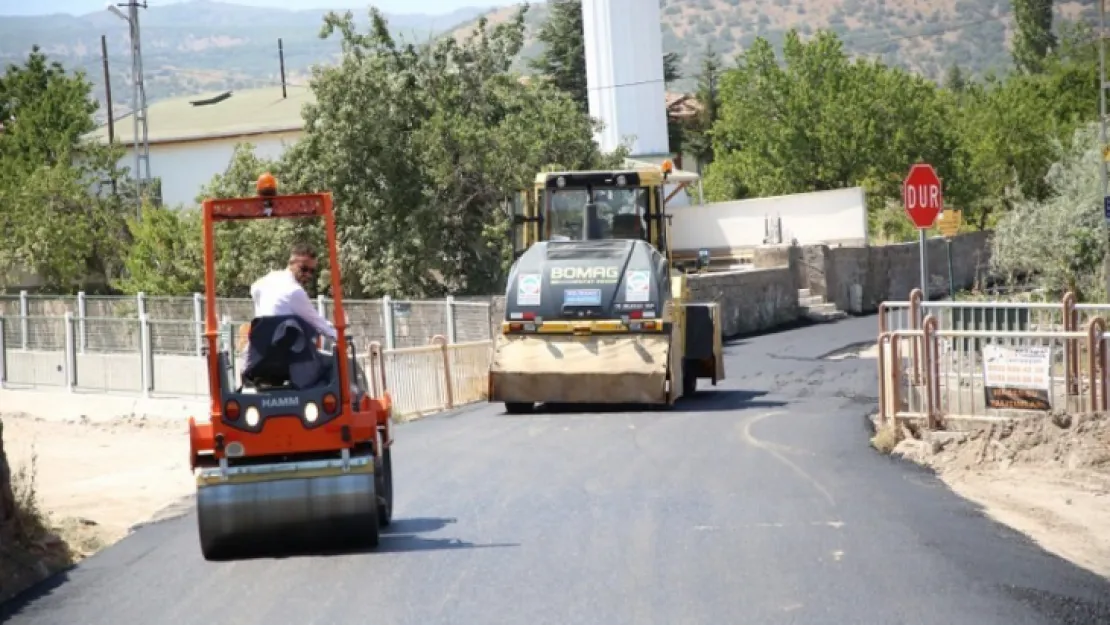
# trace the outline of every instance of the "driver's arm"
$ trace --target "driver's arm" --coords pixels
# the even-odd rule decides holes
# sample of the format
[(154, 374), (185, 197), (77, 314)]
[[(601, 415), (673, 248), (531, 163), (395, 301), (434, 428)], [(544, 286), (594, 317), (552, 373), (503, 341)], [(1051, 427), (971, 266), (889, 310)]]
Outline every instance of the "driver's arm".
[(289, 304), (292, 311), (297, 315), (316, 328), (317, 331), (333, 340), (337, 339), (337, 333), (334, 327), (326, 318), (321, 315), (308, 297), (304, 289), (298, 288), (291, 293)]

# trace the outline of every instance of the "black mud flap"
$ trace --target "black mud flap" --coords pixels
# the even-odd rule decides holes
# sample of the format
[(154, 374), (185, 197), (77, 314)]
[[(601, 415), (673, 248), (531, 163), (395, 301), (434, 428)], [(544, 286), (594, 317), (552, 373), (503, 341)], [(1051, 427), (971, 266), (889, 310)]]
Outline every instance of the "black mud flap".
[(711, 378), (715, 386), (718, 377), (715, 366), (716, 360), (714, 349), (715, 327), (711, 305), (686, 304), (685, 351), (684, 356), (688, 363), (688, 370), (699, 378)]

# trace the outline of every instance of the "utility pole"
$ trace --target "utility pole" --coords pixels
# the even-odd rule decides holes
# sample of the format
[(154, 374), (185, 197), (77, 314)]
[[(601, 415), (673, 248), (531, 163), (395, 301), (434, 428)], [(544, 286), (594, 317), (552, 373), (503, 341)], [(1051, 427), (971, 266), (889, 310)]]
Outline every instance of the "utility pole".
[[(136, 202), (136, 218), (141, 219), (143, 191), (150, 179), (149, 149), (146, 100), (141, 48), (141, 36), (139, 22), (139, 8), (147, 8), (146, 2), (129, 1), (117, 4), (108, 4), (107, 9), (129, 23), (132, 64), (132, 95), (133, 147), (135, 162)], [(129, 11), (125, 14), (116, 7), (126, 7)]]
[(107, 122), (108, 136), (109, 144), (113, 144), (115, 139), (114, 130), (114, 122), (109, 62), (107, 50), (106, 36), (102, 35), (101, 40), (102, 63), (103, 75), (105, 84)]
[[(1107, 37), (1106, 6), (1107, 0), (1099, 0), (1099, 56), (1100, 78), (1100, 146), (1102, 151), (1101, 170), (1101, 186), (1102, 192), (1106, 243), (1110, 244), (1110, 187), (1110, 173), (1108, 169), (1110, 158), (1110, 146), (1108, 142), (1107, 113), (1107, 91), (1108, 87), (1106, 67), (1106, 43)], [(1110, 298), (1110, 252), (1104, 256), (1103, 264), (1104, 276), (1106, 282), (1106, 296)]]
[[(114, 122), (114, 116), (110, 74), (107, 47), (106, 36), (102, 34), (101, 39), (102, 63), (105, 86), (108, 139), (109, 145), (113, 145), (115, 141)], [(117, 184), (114, 174), (111, 181), (113, 198), (117, 196)]]

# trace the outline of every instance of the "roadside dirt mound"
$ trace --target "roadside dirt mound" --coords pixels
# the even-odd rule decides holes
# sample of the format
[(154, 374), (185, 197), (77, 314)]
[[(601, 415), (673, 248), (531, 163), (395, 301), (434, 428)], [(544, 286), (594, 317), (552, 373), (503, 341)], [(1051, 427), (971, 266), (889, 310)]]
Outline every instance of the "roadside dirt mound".
[(1045, 467), (1083, 473), (1095, 472), (1088, 477), (1110, 476), (1110, 417), (1102, 414), (1073, 420), (1067, 415), (1055, 414), (1019, 423), (998, 424), (970, 433), (966, 438), (957, 436), (948, 443), (941, 440), (934, 445), (935, 455), (932, 463), (955, 469), (995, 468), (1004, 469), (1016, 466)]
[(48, 528), (46, 521), (37, 504), (34, 480), (34, 467), (13, 470), (4, 447), (4, 422), (0, 418), (0, 603), (69, 564), (73, 561), (69, 547)]
[(192, 481), (187, 462), (187, 442), (181, 422), (172, 420), (124, 418), (100, 422), (43, 420), (22, 414), (8, 413), (0, 415), (0, 603), (50, 575), (87, 557), (127, 535), (134, 525), (180, 512), (174, 508), (191, 491)]
[(930, 467), (957, 493), (983, 506), (989, 516), (1026, 534), (1050, 551), (1092, 571), (1110, 577), (1110, 492), (1110, 415), (1074, 417), (1062, 414), (1051, 414), (1014, 423), (998, 423), (970, 432), (946, 432), (928, 433), (918, 438), (906, 432), (894, 448), (893, 453)]

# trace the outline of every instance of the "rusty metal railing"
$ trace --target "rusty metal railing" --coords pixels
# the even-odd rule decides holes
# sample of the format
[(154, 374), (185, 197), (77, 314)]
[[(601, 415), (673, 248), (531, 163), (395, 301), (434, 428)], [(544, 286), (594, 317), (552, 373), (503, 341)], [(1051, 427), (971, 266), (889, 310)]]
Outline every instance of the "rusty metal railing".
[(1047, 409), (1077, 413), (1106, 411), (1108, 406), (1108, 343), (1105, 320), (1099, 316), (1088, 319), (1082, 331), (1061, 329), (1013, 330), (969, 330), (941, 328), (937, 316), (925, 316), (920, 329), (903, 329), (881, 332), (878, 341), (879, 415), (881, 421), (904, 419), (924, 422), (931, 429), (941, 428), (948, 419), (980, 421), (1011, 420), (1025, 414), (1012, 407), (992, 407), (987, 399), (985, 350), (989, 346), (1019, 350), (1035, 349), (1047, 355), (1045, 383)]
[[(936, 317), (938, 331), (1004, 332), (1009, 331), (1045, 331), (1080, 332), (1089, 320), (1105, 312), (1110, 317), (1110, 304), (1077, 304), (1075, 295), (1069, 291), (1057, 302), (922, 301), (922, 290), (913, 288), (908, 301), (890, 301), (881, 303), (878, 310), (880, 335), (888, 331), (905, 330), (921, 330), (926, 316)], [(1077, 392), (1076, 373), (1080, 367), (1080, 338), (1075, 338), (1064, 343), (1065, 378), (1068, 382), (1068, 393), (1074, 396)], [(921, 381), (923, 374), (921, 355), (917, 343), (910, 346), (913, 366), (912, 373), (914, 381)]]
[(450, 344), (444, 336), (438, 335), (431, 339), (428, 345), (396, 349), (383, 349), (378, 341), (370, 342), (360, 358), (371, 392), (377, 396), (388, 389), (393, 403), (393, 416), (400, 420), (433, 413), (486, 399), (488, 395), (488, 375), (492, 346), (491, 340)]

